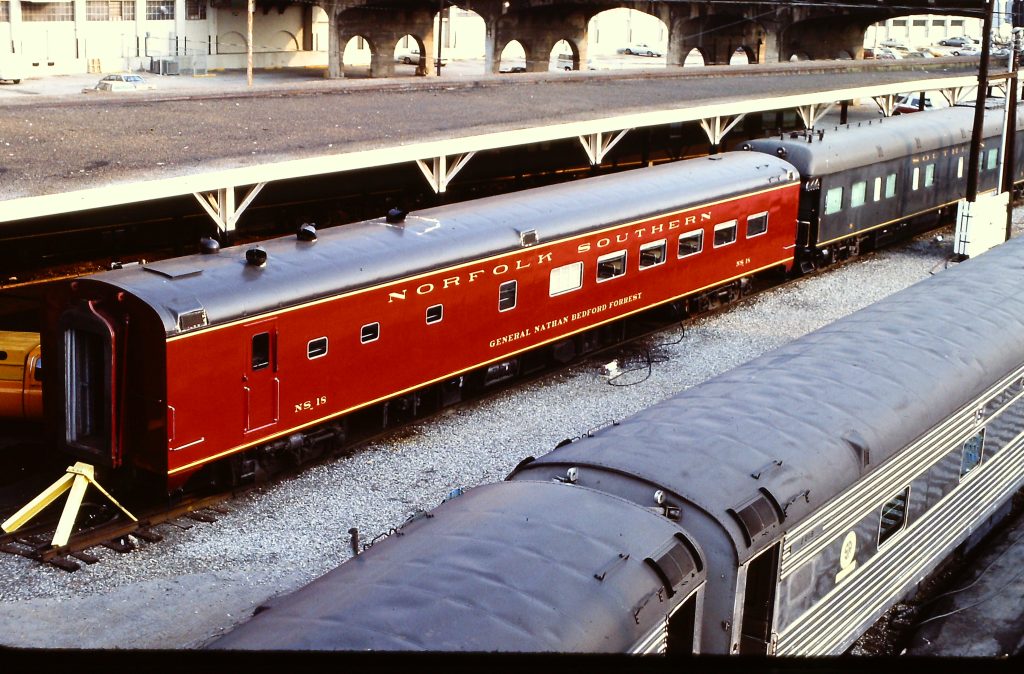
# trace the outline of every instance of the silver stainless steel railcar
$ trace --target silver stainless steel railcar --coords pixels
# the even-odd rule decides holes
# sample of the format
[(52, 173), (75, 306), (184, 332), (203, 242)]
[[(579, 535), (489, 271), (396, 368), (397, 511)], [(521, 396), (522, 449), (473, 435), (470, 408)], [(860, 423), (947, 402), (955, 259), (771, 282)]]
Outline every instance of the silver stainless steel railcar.
[(1024, 241), (1014, 240), (597, 433), (520, 465), (506, 481), (469, 490), (290, 596), (283, 598), (213, 645), (223, 649), (284, 649), (534, 651), (646, 651), (802, 655), (838, 654), (1002, 508), (1024, 481)]

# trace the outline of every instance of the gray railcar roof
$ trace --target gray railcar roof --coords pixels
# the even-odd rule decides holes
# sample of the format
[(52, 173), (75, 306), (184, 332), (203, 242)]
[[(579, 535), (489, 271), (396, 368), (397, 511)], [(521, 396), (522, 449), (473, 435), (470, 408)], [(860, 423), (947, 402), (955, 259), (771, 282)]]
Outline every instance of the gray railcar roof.
[[(732, 533), (741, 560), (752, 555), (726, 508), (736, 509), (765, 487), (788, 509), (784, 528), (796, 523), (859, 479), (861, 472), (860, 452), (869, 451), (871, 470), (982, 393), (1024, 362), (1024, 240), (1014, 240), (719, 376), (584, 439), (545, 454), (514, 477), (530, 480), (530, 471), (545, 467), (548, 474), (558, 466), (600, 466), (646, 479), (679, 494), (720, 521)], [(783, 466), (763, 471), (777, 460)]]
[[(660, 581), (644, 560), (672, 541), (679, 528), (667, 519), (611, 496), (566, 484), (524, 482), (485, 485), (441, 505), (430, 516), (404, 528), (406, 535), (389, 537), (294, 593), (272, 601), (271, 606), (212, 645), (216, 649), (389, 650), (476, 651), (540, 651), (623, 652), (662, 621), (666, 608), (659, 596)], [(703, 577), (702, 573), (691, 580), (691, 590)], [(682, 601), (682, 591), (672, 601)]]
[[(814, 136), (810, 141), (803, 137), (793, 138), (786, 134), (781, 139), (777, 137), (753, 140), (743, 145), (761, 153), (777, 155), (779, 150), (785, 150), (784, 158), (795, 166), (804, 178), (826, 175), (954, 145), (970, 142), (973, 127), (974, 107), (951, 107), (942, 109), (834, 127), (822, 127), (823, 137)], [(999, 136), (1002, 127), (1003, 109), (989, 111), (985, 116), (984, 137)], [(1018, 116), (1018, 129), (1024, 122), (1024, 110)]]
[(727, 153), (713, 157), (683, 161), (424, 210), (409, 215), (403, 224), (389, 225), (382, 218), (320, 231), (317, 243), (298, 242), (293, 235), (260, 243), (269, 255), (265, 268), (246, 266), (243, 253), (253, 245), (226, 248), (215, 254), (190, 256), (94, 275), (89, 279), (116, 286), (142, 299), (159, 313), (169, 335), (177, 332), (178, 314), (204, 308), (211, 326), (454, 264), (520, 248), (520, 232), (535, 229), (541, 243), (564, 237), (762, 189), (798, 178), (791, 165), (775, 157), (745, 153)]

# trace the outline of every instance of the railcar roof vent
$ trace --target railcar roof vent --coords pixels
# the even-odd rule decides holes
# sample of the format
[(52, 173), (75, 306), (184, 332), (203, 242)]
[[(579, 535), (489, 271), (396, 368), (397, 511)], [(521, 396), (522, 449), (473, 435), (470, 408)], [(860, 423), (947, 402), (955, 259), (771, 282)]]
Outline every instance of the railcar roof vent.
[(316, 242), (318, 237), (314, 223), (303, 223), (298, 229), (296, 236), (299, 241), (308, 242)]
[(534, 228), (529, 230), (521, 231), (519, 232), (521, 244), (522, 247), (526, 247), (535, 245), (538, 243), (539, 239), (537, 232)]
[(220, 244), (217, 240), (210, 237), (202, 237), (199, 243), (201, 253), (205, 255), (210, 254), (217, 254), (220, 250)]
[(393, 224), (403, 222), (408, 212), (402, 209), (396, 207), (389, 210), (386, 215), (386, 222)]
[(644, 560), (654, 571), (661, 581), (670, 597), (675, 593), (675, 589), (684, 582), (692, 578), (703, 569), (703, 565), (696, 550), (682, 534), (676, 534), (665, 545)]
[(247, 265), (258, 267), (265, 267), (267, 260), (267, 254), (265, 250), (257, 246), (246, 250), (245, 257)]
[(743, 532), (746, 544), (749, 548), (762, 537), (768, 535), (780, 522), (783, 513), (768, 490), (760, 487), (759, 493), (753, 498), (735, 508), (727, 509), (728, 513), (736, 520)]

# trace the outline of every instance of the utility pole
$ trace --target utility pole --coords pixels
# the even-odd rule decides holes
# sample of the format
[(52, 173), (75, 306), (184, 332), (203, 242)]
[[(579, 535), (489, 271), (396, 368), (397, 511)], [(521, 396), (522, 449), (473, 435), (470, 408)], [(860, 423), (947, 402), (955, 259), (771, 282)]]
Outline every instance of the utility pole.
[(441, 74), (442, 42), (442, 37), (444, 29), (445, 0), (439, 0), (438, 23), (438, 29), (435, 37), (437, 44), (435, 69), (436, 67), (436, 74), (439, 78)]
[(256, 0), (249, 0), (249, 30), (245, 41), (249, 43), (246, 47), (246, 79), (249, 83), (250, 88), (253, 84), (253, 14), (256, 10)]
[(983, 131), (988, 84), (988, 79), (992, 17), (994, 0), (986, 0), (982, 36), (982, 50), (978, 78), (977, 93), (968, 169), (968, 176), (966, 192), (966, 202), (973, 203), (977, 200), (980, 147)]

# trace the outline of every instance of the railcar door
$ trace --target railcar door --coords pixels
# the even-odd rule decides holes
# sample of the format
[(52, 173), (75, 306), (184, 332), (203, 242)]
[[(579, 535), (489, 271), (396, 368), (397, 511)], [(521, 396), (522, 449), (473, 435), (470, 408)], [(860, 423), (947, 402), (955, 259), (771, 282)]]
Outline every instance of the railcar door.
[(280, 382), (279, 378), (277, 352), (278, 333), (275, 320), (269, 320), (246, 325), (247, 347), (245, 351), (247, 358), (243, 365), (242, 384), (244, 400), (244, 431), (248, 433), (264, 429), (276, 423), (279, 419)]
[(740, 648), (740, 655), (772, 655), (774, 650), (773, 632), (778, 574), (780, 544), (776, 543), (747, 564), (744, 590)]

